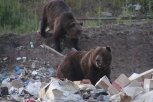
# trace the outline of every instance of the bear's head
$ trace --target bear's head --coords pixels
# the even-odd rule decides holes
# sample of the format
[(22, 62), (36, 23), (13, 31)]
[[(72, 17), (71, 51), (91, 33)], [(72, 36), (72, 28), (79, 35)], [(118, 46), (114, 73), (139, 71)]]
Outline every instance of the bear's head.
[(91, 61), (89, 61), (93, 63), (91, 64), (93, 64), (98, 68), (105, 70), (105, 68), (109, 67), (111, 63), (112, 57), (111, 52), (111, 48), (109, 47), (96, 47), (93, 51), (91, 55)]
[(83, 23), (81, 22), (77, 22), (75, 21), (70, 23), (68, 28), (67, 33), (68, 34), (70, 38), (74, 39), (78, 38), (78, 35), (79, 37), (82, 32), (82, 27)]
[(64, 28), (65, 29), (68, 36), (73, 39), (78, 38), (78, 37), (81, 33), (82, 31), (82, 27), (83, 23), (82, 22), (78, 22), (72, 13), (73, 12), (66, 12), (62, 13), (62, 15), (60, 17), (60, 19), (63, 21), (60, 21), (64, 23), (62, 24)]

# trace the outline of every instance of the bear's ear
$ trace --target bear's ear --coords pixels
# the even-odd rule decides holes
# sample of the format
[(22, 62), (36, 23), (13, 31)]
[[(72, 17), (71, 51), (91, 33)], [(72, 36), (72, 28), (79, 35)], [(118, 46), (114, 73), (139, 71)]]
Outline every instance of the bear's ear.
[(106, 46), (107, 51), (111, 52), (111, 48), (108, 46)]

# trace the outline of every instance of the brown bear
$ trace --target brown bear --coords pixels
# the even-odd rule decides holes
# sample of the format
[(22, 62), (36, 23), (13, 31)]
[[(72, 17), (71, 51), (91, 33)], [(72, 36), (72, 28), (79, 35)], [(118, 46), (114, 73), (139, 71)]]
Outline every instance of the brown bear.
[(112, 58), (111, 51), (110, 47), (97, 47), (94, 49), (92, 49), (88, 51), (76, 51), (71, 52), (68, 54), (67, 55), (63, 61), (58, 67), (57, 72), (57, 77), (61, 79), (66, 78), (72, 81), (80, 80), (85, 79), (90, 79), (91, 83), (94, 85), (99, 79), (105, 75), (110, 79), (111, 70), (110, 66)]
[(45, 31), (47, 26), (51, 29), (49, 30), (53, 30), (53, 39), (55, 50), (56, 50), (60, 52), (61, 50), (60, 43), (63, 36), (68, 35), (68, 39), (69, 37), (72, 43), (71, 44), (75, 49), (79, 50), (78, 43), (78, 36), (81, 34), (82, 30), (82, 23), (78, 22), (75, 18), (70, 8), (64, 1), (65, 0), (52, 0), (51, 2), (46, 5), (45, 5), (41, 22), (41, 25), (40, 32), (43, 37), (46, 37), (46, 31)]

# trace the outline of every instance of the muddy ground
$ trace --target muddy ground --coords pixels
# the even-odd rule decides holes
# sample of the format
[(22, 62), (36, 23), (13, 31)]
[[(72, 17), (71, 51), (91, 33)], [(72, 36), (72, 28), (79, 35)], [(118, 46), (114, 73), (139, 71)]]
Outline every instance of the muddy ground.
[[(97, 46), (110, 46), (112, 50), (112, 52), (113, 58), (111, 68), (112, 66), (112, 79), (114, 79), (122, 73), (127, 74), (125, 75), (129, 76), (133, 73), (140, 73), (153, 67), (153, 22), (140, 22), (142, 23), (128, 24), (119, 24), (109, 25), (109, 24), (99, 27), (84, 28), (83, 33), (80, 39), (80, 46), (82, 50), (87, 50), (93, 48)], [(48, 40), (43, 39), (38, 33), (34, 32), (35, 33), (20, 35), (21, 36), (14, 34), (11, 33), (7, 34), (2, 34), (0, 38), (0, 68), (1, 70), (6, 69), (8, 69), (10, 73), (13, 71), (16, 65), (20, 65), (24, 66), (28, 68), (32, 68), (33, 66), (33, 61), (35, 64), (35, 68), (40, 68), (45, 66), (52, 67), (56, 69), (59, 63), (62, 61), (63, 57), (61, 57), (49, 50), (41, 47), (40, 45), (44, 43), (49, 44), (50, 47), (51, 45), (51, 41), (48, 37)], [(26, 57), (26, 61), (21, 60), (17, 60), (15, 59), (19, 57)], [(30, 42), (34, 43), (34, 48), (31, 48)], [(70, 50), (68, 49), (69, 50), (64, 50), (63, 54), (65, 54)]]

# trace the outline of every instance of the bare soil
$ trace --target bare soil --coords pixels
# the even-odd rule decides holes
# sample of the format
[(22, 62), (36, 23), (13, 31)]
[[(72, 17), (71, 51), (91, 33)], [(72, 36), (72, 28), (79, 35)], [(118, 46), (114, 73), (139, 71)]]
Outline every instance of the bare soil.
[[(82, 50), (87, 50), (93, 48), (97, 46), (110, 46), (112, 50), (113, 59), (112, 62), (112, 79), (114, 79), (122, 73), (127, 74), (125, 75), (129, 76), (133, 73), (140, 73), (153, 67), (153, 22), (146, 23), (144, 22), (140, 22), (142, 23), (128, 24), (121, 24), (109, 25), (109, 24), (102, 26), (98, 27), (84, 28), (83, 33), (80, 39), (80, 46)], [(46, 65), (47, 64), (55, 68), (56, 69), (58, 65), (63, 59), (63, 57), (61, 57), (49, 50), (41, 47), (40, 45), (44, 43), (48, 44), (50, 47), (52, 41), (51, 37), (47, 39), (48, 40), (42, 38), (39, 34), (34, 32), (35, 33), (21, 35), (11, 34), (2, 34), (0, 38), (0, 69), (7, 69), (11, 72), (15, 67), (17, 65), (22, 65), (28, 68), (32, 68), (32, 64), (34, 60), (36, 62), (36, 66), (34, 67), (40, 68)], [(19, 57), (27, 57), (26, 61), (18, 60), (15, 59)], [(71, 50), (66, 48), (63, 52), (64, 55)], [(34, 43), (34, 48), (30, 48), (30, 42)], [(66, 46), (68, 45), (64, 45), (62, 46)]]

